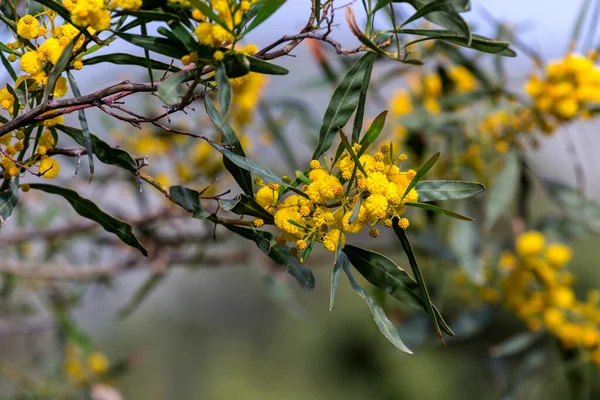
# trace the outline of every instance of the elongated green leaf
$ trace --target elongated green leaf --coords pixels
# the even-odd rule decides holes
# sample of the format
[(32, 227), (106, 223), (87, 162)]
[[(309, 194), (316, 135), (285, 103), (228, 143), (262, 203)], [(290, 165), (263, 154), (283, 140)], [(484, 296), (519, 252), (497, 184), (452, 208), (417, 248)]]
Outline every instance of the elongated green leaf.
[[(94, 174), (93, 153), (93, 148), (87, 120), (84, 109), (79, 109), (78, 114), (79, 120), (85, 143), (85, 146), (87, 150), (88, 156), (90, 175), (91, 175), (90, 180), (91, 180)], [(70, 86), (74, 96), (77, 97), (81, 97), (81, 93), (75, 80), (70, 71), (67, 71), (67, 75)]]
[(173, 58), (179, 59), (188, 53), (186, 49), (182, 44), (170, 39), (150, 36), (132, 34), (114, 31), (113, 33), (117, 36), (135, 45), (147, 50)]
[[(452, 6), (448, 5), (448, 10), (452, 10), (449, 12), (442, 12), (444, 11), (432, 12), (425, 15), (424, 18), (436, 24), (455, 32), (462, 32), (464, 28), (463, 23), (465, 21), (457, 21), (458, 12), (462, 12), (470, 10), (470, 0), (460, 0), (455, 2)], [(417, 10), (421, 9), (427, 5), (432, 3), (434, 1), (428, 0), (391, 0), (394, 2), (404, 2), (410, 4)]]
[(18, 202), (19, 179), (18, 176), (13, 179), (8, 189), (0, 193), (0, 235), (2, 232), (6, 224)]
[(391, 260), (385, 256), (379, 253), (350, 245), (346, 245), (343, 250), (352, 264), (365, 279), (375, 286), (383, 290), (400, 301), (430, 314), (431, 318), (436, 319), (441, 327), (448, 335), (453, 336), (454, 334), (448, 326), (435, 306), (432, 306), (434, 312), (432, 315), (427, 305), (427, 299), (422, 293), (419, 285), (410, 275)]
[(440, 156), (440, 151), (431, 157), (419, 170), (409, 184), (406, 189), (402, 197), (403, 200), (406, 196), (427, 173), (435, 164)]
[(232, 212), (239, 215), (248, 215), (263, 219), (266, 224), (274, 224), (273, 215), (268, 212), (251, 197), (241, 194), (232, 199), (219, 199), (219, 204), (223, 210)]
[[(147, 22), (158, 21), (170, 22), (171, 21), (178, 21), (182, 18), (177, 14), (165, 12), (164, 10), (158, 11), (145, 10), (135, 11), (121, 10), (123, 11), (116, 11), (115, 14), (119, 16), (123, 16), (134, 17), (138, 18)], [(129, 30), (124, 27), (119, 30), (124, 31)], [(127, 28), (131, 29), (130, 27)]]
[(280, 66), (254, 57), (247, 57), (249, 64), (250, 71), (262, 74), (275, 75), (286, 75), (290, 72), (285, 68)]
[(230, 32), (230, 29), (226, 23), (203, 1), (199, 0), (189, 0), (193, 7), (198, 9), (207, 17), (212, 21), (218, 24), (226, 30)]
[(205, 211), (201, 204), (200, 199), (200, 193), (192, 189), (187, 188), (183, 186), (173, 186), (169, 188), (169, 193), (172, 201), (173, 201), (187, 211), (192, 212), (194, 218), (200, 219), (209, 218), (209, 213)]
[(489, 190), (485, 211), (486, 219), (485, 225), (489, 231), (498, 219), (506, 210), (513, 201), (516, 193), (519, 182), (520, 165), (517, 152), (511, 152), (505, 159), (505, 165), (502, 171), (495, 178)]
[(384, 111), (375, 118), (360, 142), (361, 147), (357, 155), (360, 157), (369, 147), (369, 146), (375, 142), (381, 133), (384, 127), (388, 111)]
[[(480, 232), (477, 224), (467, 223), (458, 220), (451, 223), (450, 230), (450, 245), (458, 260), (460, 268), (464, 271), (471, 281), (479, 285), (485, 284), (484, 265), (483, 261), (478, 253)], [(461, 212), (466, 212), (467, 208), (467, 202), (461, 202), (459, 206)]]
[(98, 206), (88, 199), (82, 197), (75, 191), (62, 187), (46, 184), (32, 183), (30, 185), (31, 189), (39, 190), (47, 193), (61, 196), (70, 203), (74, 210), (81, 216), (97, 222), (108, 232), (113, 233), (125, 243), (139, 250), (145, 256), (149, 256), (147, 251), (133, 234), (133, 230), (130, 225), (111, 216), (102, 211)]
[[(117, 166), (133, 173), (137, 172), (137, 164), (131, 155), (127, 152), (119, 148), (114, 148), (94, 135), (90, 134), (91, 145), (94, 150), (94, 154), (102, 163)], [(85, 146), (85, 138), (83, 132), (78, 129), (61, 125), (57, 125), (56, 128), (70, 136), (74, 140), (81, 146)]]
[(179, 89), (183, 82), (187, 80), (187, 75), (185, 74), (179, 73), (171, 75), (161, 82), (158, 88), (157, 94), (160, 98), (166, 105), (173, 106), (180, 102)]
[[(370, 63), (367, 68), (363, 76), (363, 81), (361, 87), (361, 91), (359, 96), (359, 100), (356, 111), (353, 123), (352, 140), (352, 145), (360, 141), (360, 133), (363, 128), (364, 115), (371, 76), (374, 63)], [(334, 85), (337, 81), (337, 78), (325, 58), (320, 63), (322, 69), (326, 77), (328, 77), (330, 82)]]
[(418, 208), (426, 209), (435, 212), (443, 214), (453, 218), (462, 220), (467, 221), (474, 221), (474, 219), (459, 214), (439, 207), (431, 204), (424, 203), (420, 203), (406, 202), (405, 205)]
[[(143, 67), (147, 67), (146, 59), (143, 57), (135, 56), (130, 54), (120, 53), (113, 53), (109, 54), (92, 57), (85, 60), (85, 65), (90, 65), (102, 63), (110, 63), (120, 65), (134, 65)], [(161, 70), (169, 70), (173, 72), (179, 72), (180, 68), (155, 60), (151, 60), (151, 68)]]
[[(222, 115), (218, 112), (209, 96), (205, 96), (204, 100), (207, 113), (222, 135), (222, 140), (224, 144), (230, 148), (232, 153), (245, 159), (245, 154), (238, 138), (231, 126), (225, 121)], [(223, 153), (224, 155), (224, 164), (226, 168), (232, 175), (245, 194), (251, 197), (254, 196), (252, 183), (252, 179), (250, 173), (251, 171), (237, 164)]]
[(419, 202), (437, 201), (463, 199), (479, 194), (485, 190), (485, 185), (475, 182), (460, 181), (440, 180), (434, 180), (430, 181), (421, 181), (416, 184), (415, 188), (419, 195)]
[(14, 69), (4, 54), (5, 53), (0, 53), (0, 58), (6, 70), (14, 81), (16, 81), (17, 77), (17, 75)]
[(358, 156), (354, 151), (347, 138), (343, 133), (341, 129), (339, 131), (341, 140), (341, 144), (345, 147), (350, 156), (353, 160), (355, 164), (355, 165), (361, 172), (366, 178), (367, 174), (361, 162), (360, 161)]
[(11, 49), (4, 44), (2, 43), (0, 43), (0, 51), (9, 53), (10, 54), (19, 55), (19, 53), (12, 49)]
[(194, 38), (190, 32), (184, 25), (179, 22), (171, 22), (169, 25), (173, 34), (185, 47), (188, 52), (196, 51), (198, 47), (198, 42)]
[(333, 309), (338, 285), (342, 269), (348, 268), (348, 259), (345, 254), (342, 253), (342, 244), (343, 242), (342, 237), (343, 233), (340, 231), (340, 237), (338, 238), (338, 242), (335, 253), (334, 266), (332, 271), (330, 291), (330, 303), (329, 308), (330, 312)]
[(342, 128), (348, 121), (358, 105), (365, 75), (371, 68), (375, 58), (375, 54), (366, 53), (353, 64), (334, 92), (324, 116), (319, 135), (319, 142), (312, 157), (314, 159), (318, 159), (330, 148), (338, 129)]
[(243, 34), (245, 35), (252, 30), (261, 24), (280, 8), (285, 2), (285, 0), (263, 0), (256, 5), (259, 9), (256, 15), (252, 20), (245, 30)]
[(229, 110), (231, 104), (232, 98), (232, 89), (229, 81), (227, 75), (224, 64), (220, 62), (215, 65), (215, 79), (217, 84), (218, 92), (218, 100), (222, 115), (226, 116)]
[[(406, 234), (405, 230), (398, 226), (398, 216), (393, 221), (393, 229), (400, 241), (409, 261), (414, 277), (418, 284), (425, 303), (426, 310), (431, 315), (435, 315), (435, 309), (429, 295), (426, 283), (419, 267), (410, 242)], [(439, 337), (443, 340), (443, 337), (440, 328), (440, 322), (435, 318), (433, 318), (434, 327)]]
[[(362, 287), (358, 284), (353, 276), (346, 260), (343, 266), (343, 268), (353, 288), (359, 296), (363, 298), (369, 307), (376, 324), (384, 336), (398, 349), (409, 354), (413, 353), (402, 341), (395, 327), (386, 315), (384, 310), (379, 304), (369, 297)], [(341, 253), (340, 257), (346, 257), (345, 253)]]
[(277, 246), (275, 236), (268, 232), (244, 228), (226, 223), (225, 227), (230, 230), (247, 239), (254, 241), (260, 249), (276, 263), (286, 269), (289, 274), (293, 276), (304, 290), (314, 290), (315, 282), (314, 276), (309, 268), (290, 255), (290, 250), (287, 245), (281, 246)]
[(77, 34), (73, 39), (63, 50), (59, 58), (54, 66), (50, 72), (43, 96), (42, 103), (46, 103), (50, 97), (50, 95), (54, 93), (55, 86), (57, 81), (63, 72), (67, 67), (70, 61), (74, 47), (78, 40), (79, 40), (80, 34)]
[[(465, 11), (466, 6), (468, 10), (468, 1), (460, 0), (435, 0), (418, 7), (417, 12), (407, 19), (401, 26), (402, 27), (422, 17), (424, 17), (437, 24), (452, 30), (463, 35), (467, 46), (471, 46), (471, 30), (467, 23), (459, 16), (457, 12)], [(408, 1), (417, 8), (417, 4), (423, 2), (417, 1)]]
[(445, 30), (412, 29), (399, 29), (394, 32), (402, 34), (418, 35), (428, 37), (433, 39), (442, 40), (461, 46), (471, 48), (480, 51), (488, 53), (511, 57), (516, 57), (516, 53), (511, 49), (509, 47), (510, 43), (503, 41), (498, 41), (476, 34), (472, 34), (472, 40), (470, 45), (467, 44), (464, 37), (451, 31)]

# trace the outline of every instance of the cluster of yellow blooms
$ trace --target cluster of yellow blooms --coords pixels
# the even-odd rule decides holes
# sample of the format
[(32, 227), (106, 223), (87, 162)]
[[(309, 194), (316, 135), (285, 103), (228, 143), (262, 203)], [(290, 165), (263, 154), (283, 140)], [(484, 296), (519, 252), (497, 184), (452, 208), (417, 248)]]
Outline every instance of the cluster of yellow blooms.
[(25, 150), (25, 136), (23, 132), (19, 130), (14, 133), (10, 133), (0, 138), (0, 149), (3, 153), (0, 157), (0, 165), (2, 168), (5, 176), (17, 176), (20, 172), (21, 168), (26, 167), (37, 166), (41, 176), (47, 179), (53, 179), (57, 177), (60, 171), (60, 166), (58, 161), (46, 155), (47, 151), (54, 147), (54, 138), (50, 132), (45, 132), (41, 134), (39, 139), (35, 157), (28, 161), (18, 165), (16, 164), (17, 154)]
[(569, 348), (579, 346), (588, 350), (592, 360), (600, 366), (600, 332), (597, 327), (600, 322), (600, 311), (598, 307), (600, 300), (600, 292), (593, 290), (588, 293), (587, 301), (583, 302), (577, 299), (572, 288), (573, 276), (563, 268), (572, 258), (571, 249), (561, 244), (547, 244), (543, 234), (535, 230), (521, 234), (516, 240), (516, 256), (509, 252), (502, 255), (501, 266), (509, 272), (503, 282), (504, 299), (506, 306), (513, 310), (533, 330), (545, 328), (559, 339), (564, 346)]
[(65, 357), (63, 366), (66, 376), (74, 383), (78, 384), (96, 382), (108, 371), (110, 364), (108, 358), (102, 353), (96, 351), (86, 355), (82, 354), (82, 350), (78, 347), (72, 344), (67, 344), (65, 351)]
[(115, 10), (120, 9), (128, 11), (136, 11), (140, 9), (142, 5), (142, 0), (111, 0), (109, 3), (104, 0), (64, 0), (63, 5), (70, 13), (71, 19), (75, 25), (82, 27), (90, 27), (95, 30), (100, 31), (110, 28), (110, 21), (111, 17), (109, 9)]
[[(311, 243), (320, 242), (329, 251), (335, 251), (341, 239), (341, 248), (346, 243), (346, 234), (357, 234), (368, 226), (370, 237), (376, 237), (380, 234), (376, 225), (382, 222), (385, 227), (392, 227), (394, 217), (399, 219), (397, 224), (405, 230), (409, 225), (408, 218), (400, 218), (404, 214), (406, 202), (417, 202), (418, 194), (414, 188), (405, 193), (411, 181), (417, 173), (413, 170), (402, 171), (398, 165), (408, 160), (404, 153), (395, 159), (388, 145), (383, 145), (380, 150), (373, 155), (363, 153), (358, 159), (363, 169), (357, 168), (352, 155), (345, 151), (332, 166), (322, 166), (318, 160), (311, 160), (308, 177), (300, 177), (306, 184), (301, 188), (305, 196), (293, 194), (286, 197), (282, 196), (283, 189), (280, 185), (271, 183), (264, 185), (263, 180), (257, 177), (255, 184), (262, 186), (256, 193), (256, 201), (269, 212), (274, 214), (275, 225), (281, 230), (281, 235), (277, 237), (277, 243), (282, 245), (293, 241), (292, 255), (300, 256), (300, 261), (304, 261), (303, 251), (309, 247)], [(361, 145), (355, 144), (352, 148), (355, 156), (359, 156)], [(258, 227), (263, 224), (263, 220), (255, 220), (254, 225)]]
[(535, 331), (545, 329), (560, 340), (561, 344), (567, 348), (579, 347), (586, 350), (589, 358), (600, 367), (600, 290), (590, 290), (585, 301), (578, 300), (572, 288), (574, 276), (564, 268), (573, 255), (570, 248), (559, 243), (547, 243), (543, 234), (534, 230), (520, 234), (516, 241), (515, 252), (505, 251), (501, 254), (499, 262), (499, 290), (489, 283), (483, 286), (477, 286), (469, 283), (465, 274), (457, 269), (453, 275), (454, 282), (459, 290), (459, 299), (463, 301), (472, 301), (475, 297), (487, 303), (496, 303), (500, 301), (526, 323), (529, 329)]
[[(392, 114), (397, 117), (405, 115), (413, 111), (414, 108), (413, 101), (421, 102), (422, 106), (429, 112), (433, 114), (437, 114), (441, 112), (441, 107), (439, 103), (439, 98), (442, 93), (442, 81), (439, 74), (435, 73), (431, 73), (422, 77), (419, 75), (408, 75), (407, 78), (408, 89), (401, 89), (396, 91), (392, 97), (390, 103), (390, 110)], [(463, 66), (458, 65), (448, 68), (448, 76), (452, 82), (454, 91), (458, 93), (463, 93), (473, 91), (477, 86), (477, 82), (469, 70)]]
[[(212, 0), (207, 5), (214, 11), (222, 24), (220, 24), (216, 21), (211, 21), (198, 9), (194, 9), (192, 13), (192, 18), (199, 22), (194, 31), (199, 44), (216, 49), (213, 55), (214, 59), (218, 61), (222, 60), (224, 55), (220, 48), (234, 45), (237, 39), (235, 33), (236, 29), (242, 24), (245, 14), (257, 0), (243, 0), (239, 1), (231, 0)], [(198, 54), (194, 52), (184, 57), (181, 60), (184, 65), (197, 61)], [(251, 51), (250, 45), (246, 50), (250, 50), (250, 54), (254, 54), (257, 50)], [(178, 1), (174, 2), (186, 5), (186, 2)]]
[(568, 54), (565, 58), (547, 64), (543, 75), (532, 74), (525, 86), (526, 93), (534, 99), (536, 109), (543, 113), (553, 116), (559, 120), (570, 120), (579, 115), (586, 116), (587, 110), (591, 103), (600, 102), (600, 69), (594, 64), (596, 57), (595, 53), (588, 57), (576, 54)]

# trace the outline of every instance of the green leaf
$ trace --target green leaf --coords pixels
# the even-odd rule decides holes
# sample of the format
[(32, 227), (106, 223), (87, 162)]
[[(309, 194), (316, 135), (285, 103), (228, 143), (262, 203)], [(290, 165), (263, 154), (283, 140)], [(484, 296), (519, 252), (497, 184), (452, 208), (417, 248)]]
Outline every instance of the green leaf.
[[(127, 152), (119, 148), (114, 148), (94, 135), (90, 134), (91, 145), (94, 150), (94, 154), (102, 163), (117, 166), (133, 173), (137, 173), (137, 164), (131, 155)], [(78, 129), (61, 125), (57, 125), (56, 128), (70, 136), (74, 140), (81, 146), (85, 146), (85, 138), (83, 132)]]
[(250, 70), (250, 62), (247, 56), (243, 54), (239, 53), (227, 53), (223, 61), (225, 67), (226, 75), (230, 78), (235, 78), (247, 75)]
[(185, 47), (188, 52), (196, 51), (199, 46), (198, 42), (194, 38), (188, 29), (187, 29), (179, 22), (171, 22), (169, 25), (173, 34)]
[(431, 157), (419, 170), (409, 184), (406, 189), (402, 196), (403, 200), (409, 192), (415, 187), (422, 177), (424, 177), (435, 164), (440, 156), (440, 151)]
[(78, 40), (79, 40), (80, 34), (77, 34), (73, 39), (63, 50), (59, 58), (54, 66), (50, 72), (46, 86), (44, 91), (43, 98), (41, 103), (44, 104), (48, 102), (50, 95), (54, 93), (55, 86), (58, 79), (62, 73), (67, 67), (71, 59), (73, 50)]
[(285, 2), (285, 0), (263, 0), (256, 5), (258, 12), (254, 18), (246, 28), (243, 35), (245, 35), (252, 30), (261, 24), (280, 8)]
[(343, 242), (342, 237), (343, 233), (340, 231), (338, 242), (335, 253), (334, 267), (332, 271), (330, 291), (330, 303), (329, 308), (330, 312), (333, 309), (338, 285), (342, 269), (348, 268), (348, 263), (349, 261), (345, 254), (342, 253), (342, 244)]
[(360, 142), (361, 147), (357, 155), (360, 157), (369, 147), (369, 146), (375, 142), (381, 133), (384, 127), (388, 111), (386, 110), (381, 113), (375, 118)]
[[(135, 56), (130, 54), (120, 53), (112, 53), (109, 54), (92, 57), (85, 60), (85, 65), (92, 65), (106, 62), (119, 65), (132, 65), (144, 67), (147, 67), (146, 59), (143, 57)], [(180, 68), (155, 60), (150, 60), (151, 68), (161, 70), (169, 70), (173, 72), (179, 72)]]
[(255, 199), (244, 194), (240, 194), (233, 199), (219, 199), (218, 202), (223, 210), (232, 212), (239, 215), (247, 215), (263, 219), (266, 224), (273, 224), (274, 222), (273, 215), (266, 211), (261, 205), (257, 203)]
[(3, 64), (6, 70), (14, 81), (16, 81), (17, 77), (17, 75), (14, 69), (6, 57), (3, 53), (0, 53), (0, 57)]
[[(174, 21), (178, 21), (182, 18), (177, 14), (165, 12), (164, 10), (158, 11), (142, 10), (138, 11), (118, 10), (120, 11), (115, 11), (115, 15), (122, 16), (135, 17), (140, 19), (140, 24), (142, 23), (141, 21), (149, 22), (162, 21), (167, 22)], [(133, 27), (127, 27), (128, 29), (124, 27), (119, 30), (121, 31), (125, 31)]]
[(2, 43), (0, 43), (0, 51), (5, 52), (16, 55), (19, 55), (19, 53), (12, 49), (11, 49), (4, 44)]
[[(209, 96), (205, 96), (204, 100), (207, 113), (222, 135), (222, 140), (225, 145), (232, 149), (231, 152), (236, 155), (245, 159), (245, 154), (238, 138), (231, 126), (225, 121), (222, 115), (218, 112)], [(251, 171), (237, 164), (224, 154), (224, 164), (226, 168), (231, 174), (246, 195), (250, 197), (254, 197), (252, 179), (250, 173)]]
[[(356, 281), (352, 274), (348, 265), (348, 261), (346, 260), (343, 266), (343, 268), (353, 288), (359, 296), (363, 298), (369, 307), (376, 324), (384, 336), (398, 349), (409, 354), (413, 353), (402, 341), (395, 327), (386, 315), (383, 309), (379, 304), (369, 297)], [(345, 258), (346, 256), (343, 252), (339, 255)]]
[(174, 106), (180, 102), (179, 89), (183, 82), (188, 79), (188, 74), (178, 73), (171, 75), (161, 82), (158, 88), (157, 95), (166, 105), (170, 106)]
[(495, 178), (489, 190), (485, 211), (486, 219), (485, 225), (487, 230), (491, 229), (501, 215), (505, 213), (508, 207), (514, 200), (519, 182), (520, 166), (518, 154), (514, 151), (509, 153), (505, 160), (505, 164), (503, 169)]
[(149, 36), (139, 35), (113, 31), (115, 35), (137, 46), (147, 50), (173, 58), (179, 59), (188, 53), (185, 47), (179, 43), (171, 39)]
[[(393, 228), (400, 241), (409, 261), (414, 277), (418, 284), (423, 298), (425, 302), (426, 311), (431, 315), (435, 315), (435, 309), (431, 301), (423, 275), (419, 267), (410, 242), (406, 234), (405, 230), (398, 226), (398, 216), (393, 221)], [(436, 318), (432, 318), (436, 332), (441, 339), (443, 338), (440, 328), (440, 323)]]
[(217, 84), (218, 92), (218, 100), (222, 115), (226, 116), (229, 110), (231, 104), (232, 96), (232, 89), (229, 81), (227, 75), (224, 64), (222, 62), (218, 62), (215, 66), (215, 79)]
[(479, 194), (485, 190), (485, 185), (476, 182), (441, 180), (432, 180), (430, 181), (421, 181), (416, 184), (415, 187), (419, 195), (419, 201), (422, 202), (437, 201), (463, 199)]
[(32, 183), (30, 185), (31, 189), (39, 190), (47, 193), (61, 196), (67, 200), (78, 214), (82, 216), (98, 223), (108, 232), (113, 233), (125, 243), (139, 250), (144, 256), (148, 256), (148, 252), (142, 245), (134, 235), (132, 227), (128, 224), (113, 217), (107, 214), (91, 201), (82, 197), (75, 191), (62, 187), (46, 184)]
[(437, 320), (443, 330), (450, 336), (454, 335), (452, 331), (448, 326), (435, 306), (432, 305), (433, 314), (430, 313), (431, 309), (427, 307), (427, 299), (422, 293), (419, 285), (407, 272), (385, 256), (379, 253), (350, 245), (346, 245), (343, 250), (350, 261), (360, 274), (372, 284), (389, 294), (400, 301), (425, 312), (429, 314), (431, 318)]
[(209, 218), (209, 213), (205, 211), (201, 204), (200, 199), (200, 195), (197, 191), (179, 185), (177, 186), (173, 186), (169, 188), (169, 194), (172, 201), (179, 205), (187, 211), (192, 212), (194, 218), (200, 219)]
[(277, 246), (275, 236), (268, 232), (248, 229), (225, 223), (225, 227), (235, 233), (247, 239), (254, 241), (260, 249), (276, 263), (286, 269), (289, 274), (293, 276), (304, 290), (314, 290), (315, 282), (314, 276), (309, 268), (290, 255), (290, 250), (287, 245)]
[[(80, 123), (81, 129), (83, 134), (85, 146), (87, 150), (91, 180), (94, 174), (93, 153), (93, 148), (87, 120), (86, 118), (84, 109), (80, 109), (78, 112), (78, 116)], [(74, 96), (78, 98), (82, 96), (76, 82), (71, 73), (67, 70), (67, 75), (70, 86)]]
[(353, 64), (334, 92), (329, 104), (325, 112), (319, 135), (319, 142), (311, 159), (320, 159), (323, 154), (330, 148), (338, 129), (342, 128), (348, 121), (355, 110), (359, 102), (364, 79), (372, 67), (375, 57), (373, 53), (366, 53)]
[[(467, 23), (458, 15), (457, 11), (464, 11), (468, 10), (468, 1), (462, 0), (435, 0), (418, 7), (417, 12), (407, 19), (400, 27), (402, 27), (422, 17), (424, 17), (437, 24), (462, 34), (466, 40), (466, 45), (471, 46), (471, 30)], [(421, 1), (407, 1), (417, 8), (418, 3), (424, 3)]]
[(503, 56), (514, 57), (517, 55), (513, 50), (509, 48), (510, 42), (498, 41), (476, 34), (472, 34), (470, 44), (466, 41), (464, 37), (451, 31), (445, 30), (410, 29), (399, 29), (395, 31), (396, 33), (424, 36), (433, 39), (446, 41), (461, 46), (474, 49), (479, 51)]
[[(477, 224), (469, 223), (465, 223), (461, 221), (453, 221), (451, 225), (449, 234), (450, 238), (450, 245), (458, 260), (460, 267), (473, 282), (482, 286), (485, 282), (484, 267), (482, 258), (478, 255), (478, 248), (480, 233)], [(461, 212), (466, 212), (467, 206), (467, 202), (461, 202), (459, 206)]]
[(425, 209), (434, 212), (443, 214), (453, 218), (462, 220), (467, 221), (474, 221), (474, 219), (459, 214), (439, 207), (431, 204), (423, 203), (418, 203), (408, 202), (404, 205), (408, 206)]
[(275, 75), (286, 75), (290, 72), (285, 68), (280, 66), (260, 59), (255, 57), (248, 56), (247, 59), (249, 63), (249, 67), (250, 71), (262, 74)]
[(7, 190), (0, 192), (0, 235), (2, 232), (6, 224), (18, 202), (19, 179), (17, 175), (14, 179)]
[[(353, 123), (352, 140), (352, 144), (357, 143), (360, 138), (360, 133), (363, 128), (363, 123), (367, 97), (373, 66), (374, 63), (370, 63), (367, 68), (363, 77), (359, 99)], [(323, 60), (320, 64), (325, 74), (333, 85), (338, 80), (326, 60)]]

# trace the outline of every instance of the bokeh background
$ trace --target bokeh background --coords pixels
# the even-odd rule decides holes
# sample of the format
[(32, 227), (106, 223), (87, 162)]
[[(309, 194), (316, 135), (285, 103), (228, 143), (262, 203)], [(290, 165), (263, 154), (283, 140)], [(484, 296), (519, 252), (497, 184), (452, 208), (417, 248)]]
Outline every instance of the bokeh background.
[[(216, 268), (172, 269), (162, 283), (134, 313), (125, 319), (117, 318), (118, 311), (149, 273), (142, 271), (130, 272), (115, 280), (110, 288), (98, 285), (88, 290), (75, 316), (97, 345), (111, 360), (131, 356), (135, 359), (135, 368), (114, 384), (127, 399), (138, 399), (495, 399), (508, 378), (520, 377), (517, 360), (493, 357), (493, 348), (523, 328), (510, 315), (495, 315), (494, 324), (474, 333), (468, 340), (452, 340), (445, 346), (436, 340), (415, 341), (414, 356), (396, 351), (378, 332), (363, 301), (342, 281), (334, 310), (328, 311), (331, 260), (323, 257), (314, 267), (318, 287), (312, 292), (303, 292), (292, 283), (284, 285), (265, 273), (266, 258), (250, 243), (239, 241), (239, 247), (248, 246), (250, 256), (236, 264)], [(549, 59), (564, 54), (572, 24), (581, 2), (529, 0), (473, 0), (473, 9), (466, 17), (481, 33), (492, 32), (484, 16), (488, 13), (517, 27), (521, 39)], [(528, 154), (538, 175), (568, 183), (573, 181), (575, 160), (586, 169), (585, 195), (600, 202), (597, 123), (592, 121), (569, 126), (566, 133), (542, 140), (540, 148)], [(265, 96), (275, 98), (293, 93), (309, 102), (317, 116), (322, 115), (331, 91), (308, 85), (320, 73), (304, 43), (294, 51), (295, 58), (285, 58), (277, 62), (291, 71), (287, 77), (271, 77)], [(53, 329), (35, 329), (25, 335), (3, 333), (0, 325), (0, 360), (11, 360), (26, 366), (51, 348)], [(307, 0), (289, 0), (279, 11), (248, 39), (260, 48), (282, 35), (294, 32), (303, 26), (310, 4)], [(577, 242), (571, 267), (578, 280), (577, 289), (583, 293), (587, 288), (600, 287), (597, 236)], [(567, 396), (562, 367), (556, 363), (555, 379), (534, 381), (513, 397), (525, 399), (561, 399)], [(77, 77), (82, 93), (137, 75), (126, 68), (112, 67), (100, 72), (92, 68), (82, 70)], [(510, 76), (517, 88), (525, 80), (531, 64), (524, 56), (508, 62)], [(342, 22), (334, 33), (342, 44), (350, 46), (356, 41)], [(537, 187), (531, 206), (536, 213), (551, 206)], [(408, 342), (422, 329), (418, 320), (399, 328)], [(567, 135), (575, 141), (577, 161), (564, 151)], [(101, 135), (103, 124), (97, 114), (89, 113), (95, 132)], [(0, 393), (10, 393), (10, 382), (0, 382)], [(400, 254), (393, 257), (401, 266), (407, 263)], [(0, 81), (5, 81), (5, 71), (0, 70)]]

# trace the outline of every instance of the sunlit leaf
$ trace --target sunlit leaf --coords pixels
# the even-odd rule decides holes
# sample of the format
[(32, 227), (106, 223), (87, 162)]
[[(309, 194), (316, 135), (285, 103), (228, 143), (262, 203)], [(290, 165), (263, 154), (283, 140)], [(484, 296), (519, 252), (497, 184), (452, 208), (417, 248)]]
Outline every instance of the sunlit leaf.
[(485, 185), (475, 182), (460, 181), (440, 180), (432, 180), (430, 181), (421, 181), (416, 184), (415, 187), (419, 195), (419, 201), (422, 202), (437, 201), (463, 199), (479, 194), (485, 190)]

